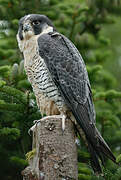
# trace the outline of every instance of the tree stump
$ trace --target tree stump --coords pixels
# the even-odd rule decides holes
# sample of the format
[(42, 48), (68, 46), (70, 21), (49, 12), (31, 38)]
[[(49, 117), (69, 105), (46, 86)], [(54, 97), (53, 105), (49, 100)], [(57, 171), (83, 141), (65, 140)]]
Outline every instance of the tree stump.
[(36, 152), (34, 156), (29, 161), (29, 165), (26, 169), (22, 171), (23, 179), (26, 180), (77, 180), (78, 178), (77, 154), (77, 148), (75, 142), (75, 137), (74, 128), (72, 123), (70, 119), (66, 119), (65, 127), (65, 131), (63, 133), (62, 130), (62, 123), (61, 119), (56, 116), (51, 116), (51, 118), (46, 117), (42, 119), (31, 128), (33, 132), (33, 143), (32, 148), (36, 148)]

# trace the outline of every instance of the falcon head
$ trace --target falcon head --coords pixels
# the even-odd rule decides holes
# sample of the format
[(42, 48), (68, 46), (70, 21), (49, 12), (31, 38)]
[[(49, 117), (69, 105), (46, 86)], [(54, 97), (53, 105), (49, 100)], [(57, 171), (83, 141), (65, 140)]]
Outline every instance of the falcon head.
[(29, 39), (33, 36), (34, 36), (45, 33), (49, 32), (53, 32), (55, 29), (51, 21), (48, 17), (44, 15), (34, 14), (29, 14), (31, 15), (26, 15), (20, 19), (19, 23), (19, 27), (17, 36), (17, 40), (19, 45), (20, 50), (22, 51), (21, 47), (20, 47), (23, 41)]

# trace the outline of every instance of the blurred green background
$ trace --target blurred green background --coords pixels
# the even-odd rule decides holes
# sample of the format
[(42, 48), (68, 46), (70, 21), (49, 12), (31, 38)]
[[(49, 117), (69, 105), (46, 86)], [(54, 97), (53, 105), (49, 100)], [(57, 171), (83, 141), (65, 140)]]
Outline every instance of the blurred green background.
[[(32, 13), (45, 14), (52, 20), (58, 31), (62, 33), (72, 40), (82, 55), (86, 65), (91, 83), (96, 111), (97, 117), (96, 115), (97, 126), (102, 135), (109, 145), (114, 153), (117, 157), (117, 161), (120, 162), (121, 158), (121, 76), (121, 29), (121, 0), (39, 0), (31, 0), (27, 1), (23, 0), (0, 0), (0, 180), (22, 180), (21, 171), (27, 166), (27, 162), (25, 156), (26, 153), (31, 150), (31, 138), (28, 134), (28, 129), (33, 125), (33, 120), (40, 119), (41, 113), (38, 109), (36, 104), (35, 97), (32, 91), (32, 87), (28, 81), (24, 69), (24, 63), (23, 58), (18, 48), (16, 38), (19, 19), (24, 15)], [(81, 149), (78, 150), (79, 174), (79, 180), (121, 180), (121, 167), (116, 165), (109, 160), (105, 159), (104, 177), (96, 177), (93, 172), (89, 162), (89, 155), (82, 141), (81, 142)]]

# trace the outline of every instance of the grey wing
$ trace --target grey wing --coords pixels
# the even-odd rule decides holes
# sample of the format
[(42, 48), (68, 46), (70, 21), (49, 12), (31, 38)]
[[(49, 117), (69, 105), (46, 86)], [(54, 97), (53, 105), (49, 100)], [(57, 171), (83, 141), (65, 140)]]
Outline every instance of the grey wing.
[(43, 34), (38, 40), (39, 52), (41, 57), (43, 57), (48, 68), (55, 83), (64, 99), (66, 103), (70, 108), (72, 111), (72, 109), (77, 107), (78, 103), (87, 106), (89, 117), (90, 115), (90, 122), (91, 120), (94, 124), (95, 122), (95, 113), (94, 106), (92, 100), (92, 95), (89, 81), (87, 72), (82, 58), (79, 52), (72, 42), (62, 35), (55, 35)]
[(71, 41), (68, 40), (65, 36), (61, 35), (55, 35), (45, 34), (41, 36), (40, 36), (38, 40), (39, 53), (40, 55), (44, 60), (46, 64), (52, 78), (59, 91), (68, 107), (69, 107), (78, 123), (85, 133), (88, 144), (88, 149), (90, 153), (91, 164), (95, 172), (100, 173), (102, 172), (100, 164), (99, 159), (103, 162), (103, 156), (105, 156), (109, 158), (116, 163), (116, 159), (112, 153), (110, 149), (100, 134), (95, 126), (95, 113), (94, 106), (92, 100), (92, 96), (91, 92), (90, 85), (86, 69), (82, 58), (78, 51)]

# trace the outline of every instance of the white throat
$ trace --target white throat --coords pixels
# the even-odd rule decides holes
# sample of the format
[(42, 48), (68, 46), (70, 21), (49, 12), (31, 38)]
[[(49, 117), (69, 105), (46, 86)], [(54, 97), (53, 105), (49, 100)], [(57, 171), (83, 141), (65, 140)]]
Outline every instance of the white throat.
[[(30, 38), (29, 36), (29, 39), (25, 37), (25, 36), (24, 34), (24, 39), (22, 40), (20, 40), (18, 33), (17, 35), (17, 39), (19, 48), (22, 53), (26, 48), (26, 45), (30, 42), (28, 41), (32, 41), (30, 40), (34, 38), (32, 37), (36, 37), (35, 38), (44, 34), (51, 32), (53, 32), (53, 27), (49, 26), (45, 26), (41, 34), (35, 35), (33, 35), (32, 31), (31, 33), (29, 31), (29, 34)], [(32, 35), (30, 36), (30, 35), (30, 34)]]

